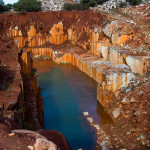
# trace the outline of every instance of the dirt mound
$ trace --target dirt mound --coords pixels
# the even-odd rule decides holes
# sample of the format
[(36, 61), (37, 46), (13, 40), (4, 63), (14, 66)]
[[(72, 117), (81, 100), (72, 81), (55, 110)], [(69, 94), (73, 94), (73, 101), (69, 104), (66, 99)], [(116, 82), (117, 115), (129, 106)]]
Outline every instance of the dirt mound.
[[(1, 14), (0, 17), (0, 22), (1, 22), (0, 26), (3, 31), (7, 29), (13, 24), (15, 26), (13, 27), (18, 26), (20, 29), (25, 30), (25, 26), (29, 25), (30, 24), (35, 23), (40, 29), (44, 29), (45, 26), (48, 29), (50, 29), (53, 25), (58, 23), (58, 22), (62, 21), (64, 29), (65, 30), (67, 30), (71, 25), (75, 26), (76, 29), (80, 29), (82, 26), (86, 25), (90, 27), (91, 27), (95, 24), (101, 25), (104, 19), (104, 17), (100, 14), (102, 13), (95, 13), (92, 11), (88, 10), (86, 11), (73, 11), (67, 12), (69, 11), (53, 12), (33, 12), (22, 14)], [(49, 30), (48, 31), (49, 33)]]
[[(21, 81), (20, 70), (20, 66), (18, 62), (18, 56), (17, 54), (18, 48), (14, 46), (14, 45), (13, 41), (9, 38), (4, 37), (0, 36), (0, 72), (1, 76), (0, 74), (0, 101), (2, 106), (4, 105), (5, 108), (9, 107), (9, 105), (16, 102), (18, 98), (19, 92), (20, 92), (19, 87)], [(1, 108), (2, 110), (2, 107)]]

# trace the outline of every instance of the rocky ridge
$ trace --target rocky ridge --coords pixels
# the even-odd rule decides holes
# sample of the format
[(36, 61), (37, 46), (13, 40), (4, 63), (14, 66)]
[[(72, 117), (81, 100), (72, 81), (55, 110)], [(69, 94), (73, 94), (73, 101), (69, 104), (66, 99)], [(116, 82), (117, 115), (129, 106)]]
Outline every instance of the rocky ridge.
[[(120, 6), (120, 4), (124, 4), (125, 6), (123, 7), (132, 8), (132, 6), (130, 6), (128, 1), (126, 0), (109, 0), (105, 2), (101, 5), (97, 5), (96, 7), (91, 7), (90, 9), (97, 11), (101, 11), (108, 12), (113, 9), (119, 8)], [(150, 4), (150, 1), (148, 0), (144, 0), (140, 3), (142, 4), (138, 6), (143, 6), (145, 4)]]
[(63, 10), (65, 2), (66, 3), (72, 3), (70, 4), (74, 3), (78, 3), (81, 1), (79, 0), (38, 0), (41, 1), (41, 5), (42, 11), (59, 11)]

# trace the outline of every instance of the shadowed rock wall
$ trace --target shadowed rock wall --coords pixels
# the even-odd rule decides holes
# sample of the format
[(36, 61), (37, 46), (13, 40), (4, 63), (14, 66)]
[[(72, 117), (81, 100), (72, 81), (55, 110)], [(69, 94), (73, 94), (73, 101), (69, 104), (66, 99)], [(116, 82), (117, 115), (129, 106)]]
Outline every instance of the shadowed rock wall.
[(22, 78), (23, 82), (23, 90), (24, 108), (23, 128), (28, 128), (34, 130), (36, 130), (42, 127), (43, 128), (44, 126), (43, 117), (43, 99), (40, 92), (38, 85), (38, 77), (37, 70), (35, 69), (33, 69), (33, 61), (29, 51), (25, 51), (21, 50), (18, 55), (19, 62), (20, 62)]

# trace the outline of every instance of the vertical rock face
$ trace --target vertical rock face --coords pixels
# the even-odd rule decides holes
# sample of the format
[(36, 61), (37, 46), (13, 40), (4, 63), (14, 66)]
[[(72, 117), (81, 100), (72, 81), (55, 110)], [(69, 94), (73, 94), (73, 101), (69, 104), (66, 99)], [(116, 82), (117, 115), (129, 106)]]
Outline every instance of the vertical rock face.
[(19, 62), (21, 66), (21, 71), (22, 75), (31, 76), (32, 71), (33, 67), (32, 69), (33, 65), (33, 62), (29, 51), (20, 51), (19, 55), (18, 53)]
[(29, 128), (33, 130), (36, 130), (42, 127), (43, 127), (43, 100), (40, 92), (38, 86), (38, 79), (37, 70), (35, 69), (33, 69), (32, 64), (33, 62), (29, 51), (25, 51), (21, 50), (18, 55), (19, 60), (21, 67), (21, 71), (23, 82), (24, 104), (23, 102), (24, 108), (24, 128)]
[(13, 37), (15, 42), (16, 46), (20, 47), (24, 47), (25, 45), (31, 47), (39, 46), (43, 45), (48, 42), (52, 44), (60, 44), (64, 43), (67, 39), (67, 34), (64, 33), (63, 26), (62, 22), (57, 23), (59, 24), (54, 24), (54, 25), (49, 32), (49, 34), (48, 35), (44, 35), (44, 37), (41, 33), (37, 33), (36, 28), (35, 29), (34, 25), (31, 25), (27, 28), (29, 28), (26, 33), (26, 36), (22, 36), (22, 32), (20, 30), (12, 29), (9, 30), (8, 35), (9, 37)]
[(56, 44), (60, 44), (64, 43), (67, 39), (67, 35), (68, 34), (64, 35), (63, 26), (62, 22), (57, 23), (59, 24), (54, 25), (50, 31), (51, 36), (50, 39), (51, 37), (51, 42), (49, 43)]
[(124, 44), (130, 37), (130, 35), (121, 35), (121, 36), (118, 34), (112, 34), (112, 43), (116, 45)]
[(146, 66), (145, 62), (142, 58), (142, 56), (132, 56), (128, 55), (127, 57), (126, 55), (126, 61), (129, 66), (130, 66), (132, 71), (136, 73), (143, 74), (145, 72), (146, 72), (147, 69)]

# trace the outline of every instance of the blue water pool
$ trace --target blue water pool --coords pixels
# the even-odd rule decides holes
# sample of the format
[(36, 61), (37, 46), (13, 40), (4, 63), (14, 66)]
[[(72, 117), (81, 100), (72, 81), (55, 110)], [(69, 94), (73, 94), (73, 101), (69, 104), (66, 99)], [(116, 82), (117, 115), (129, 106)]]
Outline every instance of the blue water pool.
[(57, 130), (64, 134), (70, 145), (73, 149), (77, 149), (82, 148), (86, 150), (94, 150), (96, 147), (96, 143), (97, 137), (95, 129), (90, 126), (86, 119), (83, 115), (83, 112), (89, 111), (90, 116), (94, 117), (94, 121), (98, 123), (109, 122), (107, 115), (106, 116), (101, 106), (97, 107), (97, 92), (96, 94), (97, 83), (92, 79), (83, 73), (78, 69), (70, 65), (58, 65), (54, 64), (50, 61), (44, 61), (36, 62), (35, 66), (38, 70), (39, 75), (38, 79), (40, 88), (41, 88), (44, 101), (44, 125), (45, 129)]

